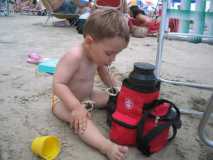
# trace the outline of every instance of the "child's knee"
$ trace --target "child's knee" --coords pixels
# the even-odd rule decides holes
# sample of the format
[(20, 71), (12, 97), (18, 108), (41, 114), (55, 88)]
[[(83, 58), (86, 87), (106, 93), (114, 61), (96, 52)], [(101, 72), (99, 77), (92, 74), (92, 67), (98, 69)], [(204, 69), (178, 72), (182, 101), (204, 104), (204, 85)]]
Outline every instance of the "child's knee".
[(52, 110), (52, 111), (56, 117), (64, 121), (69, 122), (70, 122), (71, 112), (69, 110), (64, 107), (66, 106), (63, 106), (59, 101), (58, 104), (57, 102), (55, 106)]

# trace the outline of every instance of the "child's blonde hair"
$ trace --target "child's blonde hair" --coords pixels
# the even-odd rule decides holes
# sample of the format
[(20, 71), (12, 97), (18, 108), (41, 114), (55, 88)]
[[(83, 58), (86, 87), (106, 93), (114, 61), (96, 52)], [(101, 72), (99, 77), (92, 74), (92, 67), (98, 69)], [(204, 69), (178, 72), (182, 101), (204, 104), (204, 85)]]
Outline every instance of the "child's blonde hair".
[(85, 24), (83, 33), (84, 37), (88, 34), (92, 36), (95, 40), (102, 40), (106, 38), (110, 38), (119, 37), (123, 38), (128, 44), (130, 36), (129, 33), (129, 29), (127, 21), (120, 11), (113, 9), (102, 9), (96, 11), (92, 14), (90, 16)]

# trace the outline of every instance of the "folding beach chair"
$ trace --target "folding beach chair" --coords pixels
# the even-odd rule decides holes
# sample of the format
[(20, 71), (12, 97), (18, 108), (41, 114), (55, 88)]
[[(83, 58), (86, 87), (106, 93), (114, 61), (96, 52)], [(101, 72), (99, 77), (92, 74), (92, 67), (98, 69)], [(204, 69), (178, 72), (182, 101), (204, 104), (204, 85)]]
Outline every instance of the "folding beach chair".
[[(213, 86), (211, 85), (192, 83), (177, 81), (173, 81), (164, 79), (160, 77), (160, 69), (162, 61), (164, 40), (167, 36), (171, 39), (182, 40), (189, 41), (195, 43), (213, 43), (213, 0), (211, 2), (209, 10), (206, 13), (206, 4), (207, 0), (196, 0), (196, 7), (195, 11), (190, 10), (192, 0), (181, 0), (181, 9), (172, 9), (168, 6), (170, 6), (171, 0), (163, 0), (163, 7), (161, 24), (160, 29), (160, 35), (158, 41), (156, 61), (156, 76), (163, 82), (179, 85), (194, 87), (202, 89), (213, 90)], [(208, 146), (213, 147), (213, 140), (208, 139), (204, 129), (213, 110), (213, 93), (205, 112), (204, 113), (199, 126), (199, 136)], [(178, 29), (178, 33), (168, 32), (168, 22), (169, 18), (176, 18), (180, 20), (180, 24)], [(191, 23), (193, 20), (193, 26), (191, 30)], [(192, 113), (194, 112), (189, 112)]]
[(48, 15), (47, 19), (44, 24), (46, 25), (51, 18), (55, 17), (61, 19), (65, 19), (70, 20), (77, 19), (79, 16), (79, 14), (66, 13), (60, 12), (54, 12), (51, 4), (51, 0), (41, 0), (43, 4), (47, 11), (47, 15)]

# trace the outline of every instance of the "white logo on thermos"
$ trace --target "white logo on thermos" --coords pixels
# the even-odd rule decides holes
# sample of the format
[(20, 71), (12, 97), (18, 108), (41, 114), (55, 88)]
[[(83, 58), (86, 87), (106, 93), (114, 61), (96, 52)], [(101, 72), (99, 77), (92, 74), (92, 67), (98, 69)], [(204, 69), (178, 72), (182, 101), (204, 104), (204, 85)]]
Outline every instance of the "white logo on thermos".
[(125, 107), (129, 110), (131, 110), (133, 108), (133, 104), (134, 105), (132, 100), (128, 98), (126, 98), (124, 104), (125, 102)]

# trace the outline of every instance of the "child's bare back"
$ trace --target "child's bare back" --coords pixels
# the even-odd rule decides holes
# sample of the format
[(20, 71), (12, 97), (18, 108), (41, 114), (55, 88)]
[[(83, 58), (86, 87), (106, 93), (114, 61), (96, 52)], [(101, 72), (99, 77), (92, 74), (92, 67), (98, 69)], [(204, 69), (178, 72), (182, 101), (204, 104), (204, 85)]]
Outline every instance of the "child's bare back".
[[(94, 79), (97, 67), (91, 60), (90, 61), (84, 52), (83, 54), (83, 49), (81, 49), (81, 46), (77, 46), (77, 47), (72, 49), (67, 53), (66, 53), (60, 61), (57, 67), (61, 69), (59, 71), (58, 69), (58, 74), (56, 74), (57, 78), (66, 83), (69, 88), (76, 97), (78, 99), (81, 101), (85, 100), (90, 98), (92, 93), (94, 81)], [(66, 76), (62, 75), (66, 73)]]

